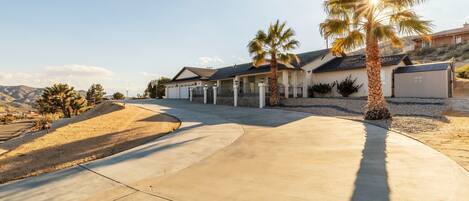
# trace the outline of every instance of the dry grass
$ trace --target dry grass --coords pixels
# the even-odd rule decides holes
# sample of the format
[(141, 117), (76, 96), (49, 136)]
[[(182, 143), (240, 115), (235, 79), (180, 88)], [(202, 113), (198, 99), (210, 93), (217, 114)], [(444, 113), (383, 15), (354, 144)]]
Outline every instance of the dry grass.
[(447, 112), (446, 116), (451, 122), (443, 124), (437, 131), (424, 132), (416, 134), (410, 134), (414, 137), (418, 139), (433, 148), (443, 153), (453, 159), (467, 170), (469, 171), (469, 113), (451, 112)]
[(128, 106), (124, 107), (120, 105), (112, 103), (105, 103), (95, 109), (67, 122), (59, 123), (48, 133), (39, 133), (36, 135), (31, 135), (0, 146), (1, 148), (10, 150), (0, 155), (0, 183), (12, 180), (36, 175), (61, 169), (114, 154), (137, 146), (157, 138), (164, 134), (172, 131), (178, 127), (180, 123), (177, 119), (171, 117), (133, 106)]

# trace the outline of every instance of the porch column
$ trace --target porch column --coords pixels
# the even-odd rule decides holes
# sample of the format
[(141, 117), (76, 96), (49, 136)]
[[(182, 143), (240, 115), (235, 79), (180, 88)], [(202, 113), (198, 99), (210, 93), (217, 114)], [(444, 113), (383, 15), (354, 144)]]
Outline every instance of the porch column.
[(221, 82), (222, 81), (218, 80), (216, 82), (217, 87), (220, 87), (221, 86)]
[(233, 85), (234, 99), (234, 107), (237, 107), (238, 103), (238, 85), (236, 84), (237, 85)]
[(267, 86), (263, 83), (259, 83), (259, 108), (264, 108), (265, 106), (265, 86)]
[(247, 77), (243, 77), (243, 93), (247, 93), (248, 81), (248, 77), (246, 76)]
[(213, 104), (216, 105), (217, 103), (217, 86), (213, 86), (212, 89), (213, 87)]
[(168, 99), (169, 88), (167, 87), (165, 87), (165, 99)]
[(189, 87), (189, 99), (191, 103), (193, 99), (193, 87)]
[(308, 86), (310, 82), (310, 78), (311, 74), (309, 72), (305, 71), (304, 73), (303, 84), (303, 97), (306, 98), (308, 97)]
[(204, 104), (208, 103), (207, 102), (207, 86), (204, 86), (203, 89), (204, 100)]
[(284, 86), (284, 88), (285, 98), (289, 98), (289, 81), (288, 74), (289, 74), (287, 70), (283, 70), (285, 71), (282, 71), (282, 83)]
[(297, 71), (293, 71), (292, 74), (292, 78), (293, 94), (293, 98), (297, 98), (298, 91), (297, 88), (298, 83), (297, 78)]

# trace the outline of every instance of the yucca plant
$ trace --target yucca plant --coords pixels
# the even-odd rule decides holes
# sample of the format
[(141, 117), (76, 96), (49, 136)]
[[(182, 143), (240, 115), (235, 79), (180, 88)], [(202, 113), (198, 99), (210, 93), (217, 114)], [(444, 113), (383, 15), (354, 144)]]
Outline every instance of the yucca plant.
[(419, 16), (412, 10), (412, 7), (425, 1), (423, 0), (326, 0), (324, 4), (325, 10), (328, 16), (326, 20), (320, 24), (320, 31), (324, 37), (333, 40), (332, 52), (336, 54), (342, 54), (346, 51), (366, 46), (366, 63), (368, 79), (368, 96), (367, 109), (365, 112), (365, 119), (386, 119), (391, 118), (383, 93), (380, 77), (381, 64), (380, 57), (379, 42), (384, 41), (389, 41), (395, 46), (403, 45), (399, 37), (401, 35), (412, 35), (416, 34), (428, 39), (428, 34), (430, 34), (432, 25), (430, 21), (421, 20)]
[(293, 38), (295, 34), (293, 29), (289, 28), (286, 28), (286, 22), (280, 23), (278, 19), (275, 23), (270, 25), (266, 34), (262, 29), (258, 31), (254, 39), (251, 40), (248, 45), (249, 52), (252, 57), (254, 66), (258, 67), (267, 62), (269, 62), (271, 67), (270, 74), (270, 91), (271, 93), (269, 101), (270, 105), (274, 106), (279, 104), (278, 79), (278, 63), (289, 64), (294, 60), (296, 60), (298, 64), (300, 62), (299, 57), (295, 54), (290, 52), (299, 46), (299, 42)]

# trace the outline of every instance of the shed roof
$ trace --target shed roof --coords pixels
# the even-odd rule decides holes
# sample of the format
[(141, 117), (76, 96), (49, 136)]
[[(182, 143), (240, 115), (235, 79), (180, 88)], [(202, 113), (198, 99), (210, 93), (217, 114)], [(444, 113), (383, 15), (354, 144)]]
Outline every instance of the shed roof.
[(440, 62), (438, 63), (431, 63), (418, 65), (414, 65), (402, 67), (397, 68), (395, 71), (396, 74), (407, 73), (423, 72), (434, 71), (439, 71), (446, 70), (451, 67), (451, 62)]
[[(352, 56), (337, 57), (315, 69), (313, 72), (316, 73), (330, 72), (356, 69), (365, 68), (366, 66), (366, 59), (365, 55), (354, 55)], [(412, 65), (411, 61), (407, 54), (398, 54), (396, 55), (382, 56), (381, 59), (382, 67), (387, 66), (398, 65), (402, 61), (407, 65)]]

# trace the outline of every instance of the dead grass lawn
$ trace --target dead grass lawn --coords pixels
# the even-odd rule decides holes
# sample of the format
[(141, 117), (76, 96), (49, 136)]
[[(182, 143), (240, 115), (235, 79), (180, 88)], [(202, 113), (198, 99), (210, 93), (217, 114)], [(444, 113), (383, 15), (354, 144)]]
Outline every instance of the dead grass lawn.
[(447, 112), (446, 115), (450, 122), (443, 124), (438, 130), (434, 131), (424, 132), (410, 135), (420, 140), (431, 147), (443, 153), (453, 159), (467, 170), (469, 171), (469, 113), (451, 112)]
[(25, 136), (24, 139), (19, 139), (4, 145), (0, 145), (0, 149), (8, 149), (9, 151), (0, 155), (0, 184), (8, 181), (41, 174), (61, 169), (114, 154), (134, 147), (155, 139), (179, 127), (180, 123), (177, 119), (166, 115), (156, 113), (152, 111), (132, 106), (128, 106), (124, 107), (120, 105), (108, 102), (103, 104), (75, 119), (71, 120), (70, 124), (61, 125), (52, 130), (48, 133), (38, 133), (34, 135)]

